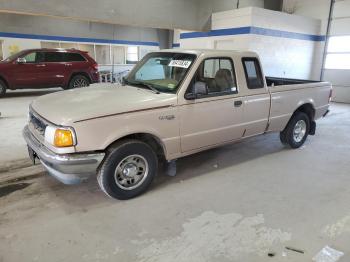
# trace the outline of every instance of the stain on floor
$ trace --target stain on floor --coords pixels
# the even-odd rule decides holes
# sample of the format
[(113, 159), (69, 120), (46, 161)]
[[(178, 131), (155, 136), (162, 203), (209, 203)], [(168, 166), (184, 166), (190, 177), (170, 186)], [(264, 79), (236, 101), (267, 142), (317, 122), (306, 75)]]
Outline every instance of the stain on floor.
[(138, 243), (146, 246), (138, 252), (138, 261), (156, 262), (165, 261), (187, 261), (190, 257), (192, 262), (214, 261), (219, 257), (224, 257), (230, 259), (237, 258), (243, 254), (255, 254), (262, 256), (267, 253), (270, 247), (291, 240), (291, 234), (278, 229), (269, 228), (264, 225), (265, 221), (262, 213), (252, 217), (243, 217), (242, 215), (234, 213), (224, 214), (219, 214), (212, 211), (207, 211), (183, 224), (183, 232), (178, 236), (160, 241), (152, 239), (146, 239)]
[(0, 198), (8, 195), (16, 191), (25, 189), (27, 187), (31, 185), (31, 183), (18, 183), (16, 184), (11, 184), (1, 187), (0, 188)]

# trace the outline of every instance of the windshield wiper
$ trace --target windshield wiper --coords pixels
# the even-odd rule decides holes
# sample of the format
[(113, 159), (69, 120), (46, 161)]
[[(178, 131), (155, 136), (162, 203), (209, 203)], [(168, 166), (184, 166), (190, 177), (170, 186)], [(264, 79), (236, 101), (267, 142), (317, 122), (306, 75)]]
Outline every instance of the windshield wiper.
[(158, 94), (160, 94), (160, 92), (150, 84), (144, 82), (138, 81), (131, 81), (124, 79), (124, 83), (127, 84), (134, 85), (132, 84), (145, 87), (149, 89), (155, 93)]

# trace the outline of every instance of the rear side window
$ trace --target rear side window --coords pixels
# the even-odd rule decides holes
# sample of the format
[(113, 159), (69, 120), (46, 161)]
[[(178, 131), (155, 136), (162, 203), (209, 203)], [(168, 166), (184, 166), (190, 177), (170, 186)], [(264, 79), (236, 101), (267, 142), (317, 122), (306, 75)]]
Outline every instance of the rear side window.
[(67, 62), (79, 62), (86, 61), (86, 60), (81, 54), (77, 53), (65, 53), (64, 57), (64, 61)]
[(47, 62), (63, 62), (63, 56), (62, 54), (64, 53), (58, 52), (45, 52), (45, 57), (44, 61)]
[(243, 58), (242, 61), (245, 73), (248, 88), (251, 89), (263, 88), (264, 87), (264, 83), (260, 66), (259, 61), (255, 58)]

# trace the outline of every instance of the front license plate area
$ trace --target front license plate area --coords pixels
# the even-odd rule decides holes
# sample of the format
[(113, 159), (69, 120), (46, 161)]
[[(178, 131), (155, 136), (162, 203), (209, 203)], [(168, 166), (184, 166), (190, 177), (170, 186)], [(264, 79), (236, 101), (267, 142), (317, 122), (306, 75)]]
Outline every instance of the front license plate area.
[(36, 153), (29, 147), (28, 146), (28, 151), (29, 157), (31, 160), (33, 164), (34, 165), (35, 165), (35, 161), (38, 157)]

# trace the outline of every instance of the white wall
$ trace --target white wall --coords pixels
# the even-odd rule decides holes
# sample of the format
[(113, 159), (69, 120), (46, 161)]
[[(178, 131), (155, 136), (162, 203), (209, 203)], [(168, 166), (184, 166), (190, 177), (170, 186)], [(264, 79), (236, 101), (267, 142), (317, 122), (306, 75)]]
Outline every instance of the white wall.
[[(208, 48), (244, 50), (256, 51), (260, 55), (262, 63), (264, 67), (265, 74), (270, 76), (291, 78), (310, 79), (318, 80), (320, 76), (322, 55), (321, 54), (323, 43), (315, 41), (288, 38), (256, 34), (243, 34), (241, 35), (217, 36), (197, 38), (180, 39), (181, 48)], [(251, 26), (260, 28), (278, 30), (304, 34), (318, 35), (320, 31), (320, 20), (299, 16), (253, 7), (214, 13), (212, 16), (212, 30), (221, 29), (234, 28)]]
[[(140, 57), (149, 51), (155, 51), (161, 48), (169, 48), (168, 30), (149, 28), (145, 28), (89, 22), (64, 19), (50, 17), (9, 14), (0, 13), (0, 47), (5, 58), (12, 54), (25, 49), (39, 48), (46, 47), (55, 48), (59, 47), (66, 48), (74, 48), (81, 49), (83, 44), (91, 56), (100, 63), (105, 66), (100, 68), (111, 68), (112, 61), (111, 46), (123, 46), (126, 52), (127, 47), (132, 44), (114, 44), (110, 45), (108, 41), (132, 41), (134, 46), (138, 46)], [(71, 41), (65, 40), (59, 40), (49, 41), (44, 37), (50, 37), (56, 39), (71, 39)], [(51, 46), (42, 46), (42, 42), (53, 43)], [(125, 60), (122, 54), (120, 59), (116, 59), (119, 61)], [(100, 62), (105, 59), (99, 59), (103, 56), (108, 62)], [(152, 43), (159, 46), (146, 45)], [(9, 34), (14, 37), (8, 37)], [(94, 53), (94, 44), (96, 47)], [(121, 68), (119, 65), (115, 68)], [(97, 53), (100, 57), (95, 56)]]
[[(321, 33), (326, 34), (327, 23), (329, 14), (330, 0), (283, 0), (283, 7), (284, 10), (294, 14), (321, 19)], [(329, 81), (333, 84), (333, 101), (350, 103), (350, 70), (332, 69), (324, 69), (324, 80)], [(334, 5), (334, 9), (330, 35), (333, 36), (350, 35), (350, 0), (337, 0)], [(318, 64), (322, 59), (324, 45), (319, 47), (320, 51), (315, 54), (315, 67), (318, 67)]]
[(286, 13), (294, 14), (302, 16), (309, 17), (322, 20), (322, 27), (321, 25), (322, 32), (320, 33), (324, 34), (326, 33), (326, 29), (329, 11), (330, 4), (330, 0), (284, 0), (283, 3), (283, 11), (288, 12)]
[[(325, 69), (325, 73), (324, 78), (329, 81), (333, 82), (334, 93), (333, 100), (339, 102), (343, 102), (350, 103), (350, 69), (344, 70)], [(333, 17), (331, 25), (331, 29), (330, 36), (342, 36), (346, 35), (350, 36), (350, 0), (345, 0), (343, 1), (336, 1), (334, 6)]]

